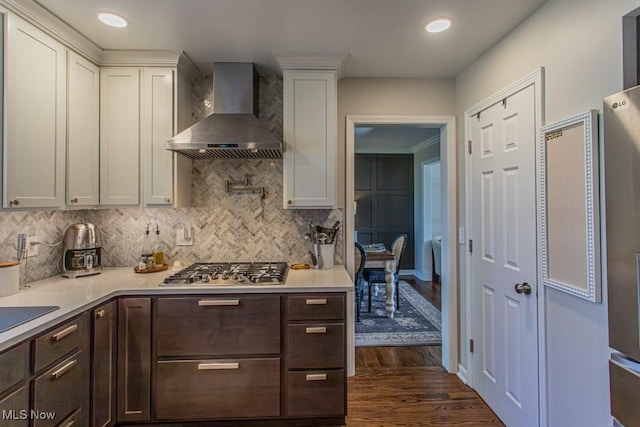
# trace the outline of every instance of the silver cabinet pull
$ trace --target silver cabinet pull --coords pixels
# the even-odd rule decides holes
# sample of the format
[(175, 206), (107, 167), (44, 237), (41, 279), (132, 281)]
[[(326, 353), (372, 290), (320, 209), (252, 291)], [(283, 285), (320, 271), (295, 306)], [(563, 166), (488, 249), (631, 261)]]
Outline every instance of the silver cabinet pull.
[(51, 378), (54, 379), (58, 379), (68, 372), (77, 364), (77, 360), (72, 360), (51, 374)]
[(325, 374), (307, 374), (306, 377), (306, 381), (326, 381), (327, 379), (327, 375)]
[(96, 316), (97, 318), (101, 318), (105, 316), (106, 312), (104, 309), (100, 309), (102, 310), (97, 311)]
[(239, 369), (239, 362), (226, 363), (218, 362), (213, 363), (199, 363), (197, 369), (200, 370), (220, 370)]
[(70, 334), (74, 332), (78, 329), (78, 324), (74, 324), (53, 335), (52, 338), (53, 341), (59, 341)]
[(306, 299), (306, 305), (326, 305), (327, 303), (327, 299)]
[(238, 306), (240, 302), (238, 299), (233, 300), (229, 299), (224, 299), (226, 300), (199, 300), (198, 303), (199, 306)]
[(323, 334), (327, 332), (327, 328), (325, 327), (307, 327), (304, 331), (308, 334)]
[(164, 199), (165, 203), (170, 203), (171, 201), (172, 200), (168, 197), (165, 197)]

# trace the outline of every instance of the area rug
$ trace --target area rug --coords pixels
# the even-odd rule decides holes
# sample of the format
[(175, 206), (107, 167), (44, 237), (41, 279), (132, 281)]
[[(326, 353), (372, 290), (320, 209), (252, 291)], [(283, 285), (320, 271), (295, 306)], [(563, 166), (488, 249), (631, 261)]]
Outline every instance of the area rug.
[(441, 312), (431, 304), (406, 282), (401, 280), (399, 284), (400, 300), (400, 309), (396, 311), (394, 318), (390, 319), (386, 317), (386, 293), (383, 289), (372, 297), (372, 313), (367, 312), (367, 286), (365, 292), (361, 308), (360, 322), (355, 323), (355, 347), (393, 346), (441, 345)]

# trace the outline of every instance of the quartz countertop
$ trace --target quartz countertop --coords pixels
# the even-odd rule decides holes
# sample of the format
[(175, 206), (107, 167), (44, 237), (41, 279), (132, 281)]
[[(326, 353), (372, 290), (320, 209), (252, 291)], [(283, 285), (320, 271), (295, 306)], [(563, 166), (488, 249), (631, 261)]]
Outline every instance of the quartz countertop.
[(238, 285), (196, 285), (158, 286), (166, 276), (175, 273), (170, 269), (162, 272), (141, 274), (136, 274), (131, 267), (105, 268), (101, 274), (76, 278), (67, 278), (56, 276), (30, 283), (28, 287), (13, 295), (0, 297), (0, 307), (37, 306), (59, 306), (59, 309), (0, 333), (0, 352), (57, 324), (116, 296), (148, 296), (184, 294), (275, 293), (304, 292), (343, 292), (353, 290), (353, 283), (344, 266), (336, 265), (333, 269), (323, 270), (289, 270), (285, 283), (281, 285), (242, 284)]

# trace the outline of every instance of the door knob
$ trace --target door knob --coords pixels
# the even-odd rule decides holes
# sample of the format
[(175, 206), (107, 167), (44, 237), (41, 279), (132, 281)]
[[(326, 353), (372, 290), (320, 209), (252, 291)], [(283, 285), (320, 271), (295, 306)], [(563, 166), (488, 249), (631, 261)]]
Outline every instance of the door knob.
[(532, 290), (532, 287), (527, 282), (523, 282), (522, 284), (517, 283), (516, 285), (515, 283), (515, 292), (519, 294), (523, 294), (527, 295), (531, 294)]

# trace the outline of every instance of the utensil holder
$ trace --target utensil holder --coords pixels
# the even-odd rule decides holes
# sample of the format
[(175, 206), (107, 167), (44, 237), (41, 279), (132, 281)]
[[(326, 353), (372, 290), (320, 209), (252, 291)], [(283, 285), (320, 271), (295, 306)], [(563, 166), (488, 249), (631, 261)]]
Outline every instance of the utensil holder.
[(7, 266), (1, 267), (0, 270), (0, 297), (11, 295), (19, 292), (20, 288), (20, 264), (12, 264), (7, 263)]
[(335, 243), (330, 244), (326, 244), (316, 243), (315, 246), (317, 257), (317, 264), (315, 267), (318, 269), (331, 269), (334, 267), (335, 247)]

